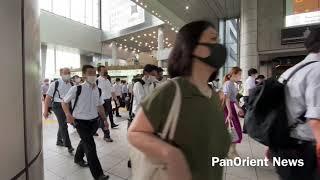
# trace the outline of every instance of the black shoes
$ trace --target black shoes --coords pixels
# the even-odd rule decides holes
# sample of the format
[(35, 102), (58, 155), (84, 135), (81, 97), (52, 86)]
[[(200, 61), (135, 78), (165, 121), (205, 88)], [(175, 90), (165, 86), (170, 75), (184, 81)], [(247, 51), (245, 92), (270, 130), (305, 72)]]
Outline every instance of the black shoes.
[(116, 117), (123, 117), (120, 115), (116, 115)]
[(78, 162), (75, 161), (75, 163), (79, 165), (81, 167), (88, 167), (89, 166), (87, 162), (83, 160)]
[(68, 152), (71, 153), (75, 150), (74, 149), (73, 147), (68, 147)]
[(105, 137), (104, 140), (107, 142), (113, 142), (113, 139)]
[(112, 124), (111, 127), (112, 129), (118, 127), (120, 125), (116, 124)]
[(127, 164), (128, 168), (131, 168), (131, 161), (129, 159)]
[(101, 176), (97, 179), (95, 180), (108, 180), (109, 178), (109, 176), (107, 175), (103, 175)]
[(59, 141), (55, 144), (58, 146), (64, 146), (64, 143), (60, 141)]

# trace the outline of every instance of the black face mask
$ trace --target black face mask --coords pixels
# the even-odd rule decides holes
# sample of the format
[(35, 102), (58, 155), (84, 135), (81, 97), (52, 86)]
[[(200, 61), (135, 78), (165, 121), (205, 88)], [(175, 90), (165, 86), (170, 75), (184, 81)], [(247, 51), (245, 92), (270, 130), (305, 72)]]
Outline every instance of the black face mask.
[(108, 72), (105, 72), (104, 75), (105, 76), (107, 77), (108, 76)]
[(227, 50), (225, 46), (220, 44), (201, 43), (199, 43), (199, 44), (199, 45), (203, 45), (208, 47), (210, 51), (210, 55), (209, 56), (204, 58), (193, 55), (195, 56), (192, 56), (204, 62), (212, 67), (217, 69), (218, 70), (225, 64), (227, 56)]

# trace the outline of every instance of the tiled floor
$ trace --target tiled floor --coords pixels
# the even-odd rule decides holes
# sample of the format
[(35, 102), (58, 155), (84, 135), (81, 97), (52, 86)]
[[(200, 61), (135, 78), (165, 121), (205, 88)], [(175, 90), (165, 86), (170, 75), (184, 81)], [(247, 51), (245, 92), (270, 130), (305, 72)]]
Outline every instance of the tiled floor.
[[(68, 153), (66, 148), (58, 147), (55, 145), (56, 141), (56, 135), (58, 126), (56, 120), (45, 120), (43, 130), (44, 158), (45, 180), (91, 180), (93, 179), (88, 168), (81, 168), (73, 163), (73, 156)], [(114, 143), (107, 143), (102, 140), (103, 134), (101, 130), (98, 131), (100, 137), (95, 137), (95, 143), (96, 141), (98, 155), (104, 171), (111, 177), (110, 180), (125, 180), (129, 178), (131, 173), (127, 166), (128, 155), (127, 138), (126, 140), (127, 124), (126, 117), (116, 119), (116, 123), (120, 124), (119, 128), (111, 131), (111, 135), (114, 140)], [(276, 180), (278, 179), (272, 167), (227, 167), (225, 170), (225, 180)], [(265, 148), (246, 136), (244, 136), (243, 142), (237, 146), (238, 151), (241, 157), (260, 158), (264, 158)], [(76, 148), (80, 138), (74, 128), (70, 126), (69, 128), (69, 132), (72, 144)]]

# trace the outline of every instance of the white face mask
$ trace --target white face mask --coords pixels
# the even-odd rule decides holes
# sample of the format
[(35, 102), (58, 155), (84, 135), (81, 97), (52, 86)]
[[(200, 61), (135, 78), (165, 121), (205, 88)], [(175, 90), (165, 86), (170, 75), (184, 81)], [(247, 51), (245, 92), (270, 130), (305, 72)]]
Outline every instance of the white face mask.
[(87, 82), (91, 83), (89, 84), (94, 84), (96, 82), (97, 78), (96, 76), (87, 76), (86, 78)]
[(80, 83), (81, 82), (81, 78), (76, 78), (75, 81), (76, 83)]
[(61, 76), (63, 81), (69, 81), (71, 78), (71, 76), (69, 75), (63, 75)]

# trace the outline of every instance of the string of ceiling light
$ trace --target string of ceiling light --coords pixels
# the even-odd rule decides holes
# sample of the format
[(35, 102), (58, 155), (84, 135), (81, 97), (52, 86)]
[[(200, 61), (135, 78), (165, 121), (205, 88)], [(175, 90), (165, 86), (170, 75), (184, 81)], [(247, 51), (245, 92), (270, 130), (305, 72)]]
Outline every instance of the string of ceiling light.
[[(145, 42), (143, 47), (143, 43), (142, 41), (138, 41), (138, 39), (142, 37), (142, 35), (137, 35), (136, 37), (132, 36), (130, 37), (132, 38), (126, 38), (121, 41), (125, 41), (123, 43), (130, 41), (137, 43), (138, 46), (140, 47), (149, 48), (150, 50), (150, 51), (158, 49), (156, 47), (158, 38), (157, 40), (156, 32), (154, 31), (151, 33), (144, 33), (143, 36), (145, 37), (150, 36), (148, 37), (152, 37), (156, 40), (154, 41), (149, 42), (151, 43)], [(131, 47), (127, 47), (127, 45), (123, 45), (122, 43), (116, 43), (115, 45), (120, 49), (124, 49), (125, 51), (132, 50), (132, 54), (133, 53), (139, 52), (137, 53), (143, 52), (139, 49)], [(173, 23), (168, 20), (164, 20), (165, 23), (171, 26), (171, 30), (177, 33), (179, 28), (173, 24)], [(144, 5), (143, 0), (135, 0), (136, 4), (145, 9), (149, 8), (148, 7), (147, 4), (145, 4)], [(163, 19), (159, 12), (158, 14), (155, 10), (151, 10), (151, 13), (155, 16), (159, 18)], [(173, 45), (167, 41), (170, 39), (166, 38), (165, 38), (164, 42), (167, 47), (171, 47)], [(190, 8), (188, 3), (185, 8), (185, 10), (189, 10)], [(108, 45), (111, 47), (112, 45), (113, 44)], [(119, 48), (118, 46), (119, 44)]]

